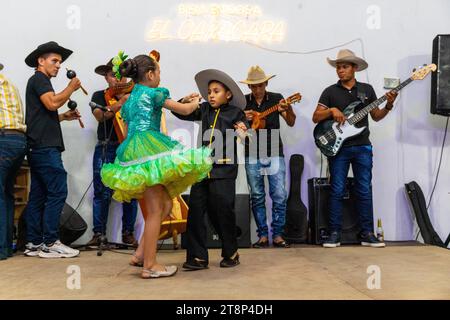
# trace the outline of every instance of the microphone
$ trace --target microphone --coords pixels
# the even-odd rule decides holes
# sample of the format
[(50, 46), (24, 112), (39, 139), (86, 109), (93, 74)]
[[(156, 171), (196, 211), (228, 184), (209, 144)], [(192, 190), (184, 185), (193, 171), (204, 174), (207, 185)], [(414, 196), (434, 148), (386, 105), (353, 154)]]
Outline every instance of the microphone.
[(92, 101), (88, 103), (90, 104), (89, 105), (93, 110), (96, 109), (96, 108), (101, 110), (105, 112), (113, 112), (110, 108), (100, 105)]

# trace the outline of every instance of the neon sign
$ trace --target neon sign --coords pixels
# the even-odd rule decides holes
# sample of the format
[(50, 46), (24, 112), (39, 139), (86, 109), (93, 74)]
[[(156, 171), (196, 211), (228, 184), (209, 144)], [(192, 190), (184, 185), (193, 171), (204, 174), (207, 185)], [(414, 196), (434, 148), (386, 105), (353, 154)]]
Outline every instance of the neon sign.
[(256, 5), (238, 4), (184, 4), (178, 5), (177, 9), (178, 19), (175, 20), (160, 18), (153, 20), (151, 26), (146, 34), (147, 41), (172, 40), (179, 40), (193, 42), (199, 41), (203, 42), (214, 41), (248, 41), (257, 43), (260, 42), (279, 42), (283, 41), (286, 31), (286, 27), (284, 22), (280, 20), (278, 21), (265, 18), (261, 7)]

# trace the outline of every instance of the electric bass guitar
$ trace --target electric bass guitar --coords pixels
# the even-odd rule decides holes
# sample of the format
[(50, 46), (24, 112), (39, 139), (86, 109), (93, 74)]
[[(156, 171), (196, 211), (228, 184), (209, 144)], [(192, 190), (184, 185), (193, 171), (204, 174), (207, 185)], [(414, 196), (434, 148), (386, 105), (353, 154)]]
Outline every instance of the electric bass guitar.
[[(275, 105), (263, 112), (252, 111), (253, 118), (252, 119), (252, 129), (256, 130), (259, 129), (264, 129), (266, 126), (266, 117), (273, 113), (277, 111), (280, 104)], [(287, 104), (293, 104), (301, 101), (302, 95), (301, 97), (300, 93), (296, 93), (286, 99), (285, 100)]]
[[(358, 128), (355, 125), (362, 120), (374, 109), (386, 101), (387, 99), (386, 94), (380, 98), (366, 106), (356, 113), (353, 111), (363, 102), (357, 101), (352, 103), (345, 108), (343, 112), (347, 119), (343, 124), (338, 123), (333, 120), (325, 120), (319, 123), (315, 128), (313, 133), (316, 145), (325, 156), (332, 157), (336, 155), (340, 150), (342, 146), (347, 139), (358, 135), (366, 129), (366, 126)], [(418, 70), (414, 70), (412, 76), (403, 82), (392, 91), (398, 92), (415, 80), (422, 80), (431, 72), (436, 71), (437, 67), (435, 64), (425, 65)]]

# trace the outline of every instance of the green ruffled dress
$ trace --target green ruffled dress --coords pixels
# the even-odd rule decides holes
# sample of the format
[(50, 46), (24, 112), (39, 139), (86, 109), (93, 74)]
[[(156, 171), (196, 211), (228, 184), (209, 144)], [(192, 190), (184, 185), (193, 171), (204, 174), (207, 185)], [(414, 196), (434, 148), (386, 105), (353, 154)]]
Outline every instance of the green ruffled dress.
[(145, 188), (160, 184), (164, 185), (173, 199), (192, 185), (204, 179), (212, 168), (211, 150), (207, 148), (186, 148), (178, 142), (160, 132), (162, 110), (165, 100), (169, 98), (169, 91), (165, 88), (150, 88), (142, 85), (136, 84), (129, 98), (121, 110), (122, 117), (128, 125), (128, 136), (118, 148), (115, 162), (103, 165), (101, 172), (101, 177), (104, 185), (114, 190), (113, 199), (122, 202), (142, 198)]

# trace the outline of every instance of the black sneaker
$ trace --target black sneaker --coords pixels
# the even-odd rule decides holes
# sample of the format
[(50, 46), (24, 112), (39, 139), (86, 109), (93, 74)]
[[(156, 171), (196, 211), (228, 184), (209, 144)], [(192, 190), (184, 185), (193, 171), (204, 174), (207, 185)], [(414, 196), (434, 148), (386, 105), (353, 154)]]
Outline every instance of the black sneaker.
[(220, 263), (220, 267), (225, 268), (227, 268), (234, 267), (240, 264), (239, 259), (239, 254), (236, 254), (235, 258), (224, 258)]
[(341, 239), (341, 236), (339, 232), (332, 232), (329, 236), (327, 240), (323, 243), (323, 247), (328, 248), (333, 248), (338, 247), (342, 244), (340, 243)]
[(95, 233), (92, 238), (86, 245), (88, 247), (95, 248), (99, 246), (101, 241), (102, 233), (98, 232), (99, 233)]
[(363, 234), (363, 232), (360, 236), (361, 244), (363, 246), (368, 246), (372, 247), (379, 248), (385, 247), (385, 243), (378, 240), (374, 233), (370, 232), (369, 233)]
[(208, 262), (204, 260), (202, 260), (195, 258), (195, 259), (188, 261), (185, 262), (182, 267), (185, 269), (191, 270), (193, 271), (197, 270), (208, 269)]

